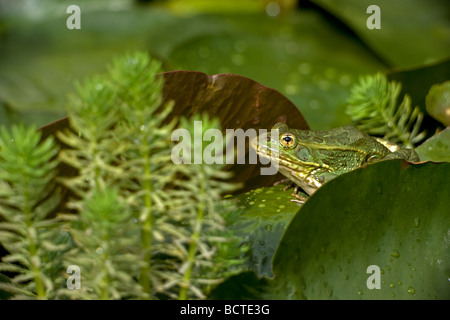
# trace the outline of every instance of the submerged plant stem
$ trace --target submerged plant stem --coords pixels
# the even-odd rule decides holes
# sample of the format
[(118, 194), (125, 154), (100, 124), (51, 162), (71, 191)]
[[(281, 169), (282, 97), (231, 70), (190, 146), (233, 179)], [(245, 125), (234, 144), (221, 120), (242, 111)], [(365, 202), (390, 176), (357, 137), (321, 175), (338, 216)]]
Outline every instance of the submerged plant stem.
[(108, 269), (106, 265), (106, 263), (109, 258), (107, 253), (104, 253), (104, 255), (102, 261), (103, 267), (103, 271), (105, 275), (103, 280), (105, 281), (100, 285), (101, 290), (100, 299), (103, 300), (110, 300), (110, 297), (109, 293), (108, 288), (110, 284), (110, 278)]
[(94, 161), (94, 172), (95, 186), (98, 190), (102, 190), (100, 182), (101, 177), (101, 169), (99, 163), (100, 163), (99, 158), (98, 148), (98, 144), (96, 140), (93, 140), (90, 145), (91, 148)]
[(33, 225), (32, 210), (30, 202), (29, 189), (29, 185), (27, 181), (25, 183), (26, 186), (24, 192), (24, 213), (26, 217), (27, 234), (28, 238), (29, 245), (30, 259), (32, 272), (33, 272), (36, 289), (36, 292), (38, 299), (46, 299), (46, 295), (44, 286), (43, 281), (41, 277), (41, 273), (40, 266), (36, 264), (36, 259), (39, 263), (39, 258), (37, 255), (37, 250), (35, 241), (34, 236), (37, 236), (37, 234), (33, 235), (28, 231), (31, 230), (36, 231)]
[(205, 196), (205, 183), (204, 179), (200, 179), (200, 201), (197, 208), (197, 213), (195, 222), (194, 231), (190, 242), (187, 260), (188, 266), (186, 271), (183, 276), (183, 279), (180, 285), (179, 295), (178, 300), (186, 300), (188, 296), (188, 291), (191, 279), (192, 271), (194, 265), (197, 249), (197, 245), (200, 237), (205, 210), (204, 204), (203, 200)]
[(148, 150), (148, 143), (146, 137), (141, 140), (142, 144), (141, 155), (144, 160), (144, 177), (143, 186), (145, 191), (144, 196), (144, 207), (145, 213), (141, 231), (141, 237), (142, 247), (144, 254), (144, 265), (141, 269), (139, 281), (142, 287), (144, 292), (151, 296), (151, 285), (150, 281), (151, 263), (152, 230), (153, 224), (153, 205), (151, 195), (152, 190), (151, 175), (150, 156)]

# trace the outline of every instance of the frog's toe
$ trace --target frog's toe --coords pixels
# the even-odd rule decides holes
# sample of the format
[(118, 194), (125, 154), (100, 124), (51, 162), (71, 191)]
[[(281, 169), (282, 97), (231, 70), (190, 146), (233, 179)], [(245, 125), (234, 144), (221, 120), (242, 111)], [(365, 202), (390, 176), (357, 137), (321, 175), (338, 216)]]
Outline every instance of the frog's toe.
[(296, 198), (289, 201), (294, 202), (301, 204), (305, 203), (307, 199), (295, 193), (291, 194)]
[(292, 187), (293, 182), (289, 179), (285, 178), (286, 179), (282, 179), (273, 183), (273, 186), (276, 186), (282, 184), (287, 184), (289, 185), (285, 188), (287, 188), (286, 190), (291, 187)]
[(403, 159), (412, 162), (419, 162), (420, 160), (417, 153), (413, 150), (411, 149), (403, 148), (389, 154), (383, 158), (383, 160), (398, 159)]

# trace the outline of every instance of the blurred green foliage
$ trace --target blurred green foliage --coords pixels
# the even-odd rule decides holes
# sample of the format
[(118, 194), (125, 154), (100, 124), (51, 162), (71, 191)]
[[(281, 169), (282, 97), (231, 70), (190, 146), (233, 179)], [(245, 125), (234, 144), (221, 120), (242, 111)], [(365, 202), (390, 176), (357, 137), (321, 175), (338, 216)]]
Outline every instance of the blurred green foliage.
[(73, 81), (104, 70), (104, 62), (126, 51), (144, 50), (163, 61), (165, 70), (183, 69), (201, 71), (211, 74), (222, 73), (233, 73), (246, 76), (283, 93), (299, 108), (313, 129), (325, 129), (349, 123), (350, 119), (344, 112), (350, 86), (362, 75), (395, 67), (409, 67), (442, 59), (448, 54), (450, 25), (443, 12), (445, 2), (434, 0), (425, 6), (419, 1), (395, 5), (386, 1), (375, 1), (381, 8), (382, 30), (368, 30), (366, 25), (368, 3), (357, 1), (333, 2), (327, 1), (277, 1), (249, 0), (236, 2), (228, 0), (214, 1), (158, 1), (144, 2), (125, 0), (81, 0), (77, 2), (81, 9), (81, 30), (68, 30), (65, 23), (69, 15), (66, 10), (73, 1), (39, 1), (17, 0), (0, 4), (0, 99), (12, 107), (23, 121), (44, 125), (66, 114), (66, 96), (71, 91)]

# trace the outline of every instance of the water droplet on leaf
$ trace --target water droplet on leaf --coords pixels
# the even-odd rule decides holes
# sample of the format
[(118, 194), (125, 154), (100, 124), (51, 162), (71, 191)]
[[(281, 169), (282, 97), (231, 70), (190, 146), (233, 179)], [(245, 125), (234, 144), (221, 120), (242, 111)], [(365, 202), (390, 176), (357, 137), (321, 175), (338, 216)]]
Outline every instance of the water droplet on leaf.
[(400, 255), (399, 251), (394, 249), (394, 250), (391, 251), (390, 255), (395, 258), (398, 258)]

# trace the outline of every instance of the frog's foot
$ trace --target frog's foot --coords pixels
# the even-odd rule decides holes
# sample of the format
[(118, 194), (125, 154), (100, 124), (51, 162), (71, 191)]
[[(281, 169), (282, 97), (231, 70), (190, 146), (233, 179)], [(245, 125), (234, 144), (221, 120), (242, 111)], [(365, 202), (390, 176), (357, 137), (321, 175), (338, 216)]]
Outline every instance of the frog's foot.
[(381, 160), (398, 159), (403, 159), (410, 162), (419, 162), (420, 160), (417, 154), (414, 150), (410, 149), (403, 148), (389, 154)]
[(294, 189), (291, 195), (297, 199), (291, 199), (291, 202), (295, 202), (301, 204), (305, 203), (305, 202), (307, 199), (297, 194), (300, 187), (296, 185), (294, 185)]
[(293, 191), (293, 195), (295, 192), (295, 195), (298, 191), (299, 189), (299, 185), (298, 187), (295, 183), (291, 182), (291, 183), (284, 187), (283, 190), (283, 191), (287, 191), (287, 190), (292, 188), (294, 189)]
[(285, 178), (286, 179), (282, 179), (273, 183), (273, 186), (275, 186), (288, 183), (289, 185), (287, 186), (288, 188), (292, 186), (291, 185), (294, 183), (289, 179)]
[(283, 191), (285, 191), (289, 189), (293, 188), (295, 193), (298, 191), (299, 187), (293, 182), (289, 179), (283, 179), (278, 181), (273, 184), (275, 186), (282, 184), (287, 184), (283, 189)]
[(299, 190), (301, 188), (289, 179), (283, 179), (274, 183), (274, 186), (282, 184), (289, 183), (283, 189), (283, 191), (287, 191), (289, 189), (293, 188), (293, 191), (291, 195), (297, 199), (291, 199), (292, 202), (297, 202), (295, 203), (303, 204), (306, 200), (306, 198), (301, 196), (297, 194)]
[(304, 204), (305, 203), (307, 199), (295, 193), (292, 193), (292, 197), (293, 196), (297, 199), (292, 199), (289, 201), (301, 204)]

